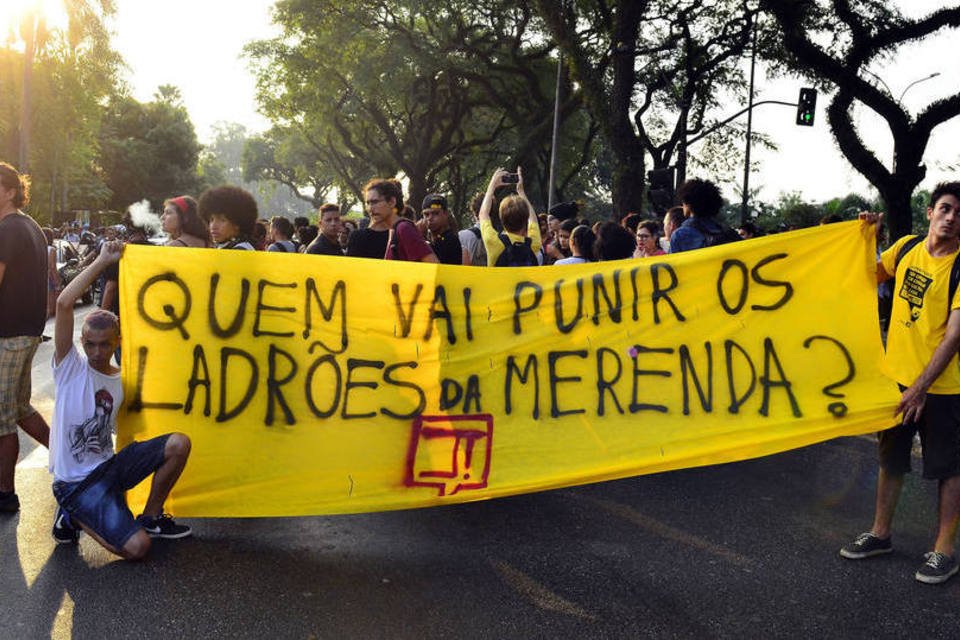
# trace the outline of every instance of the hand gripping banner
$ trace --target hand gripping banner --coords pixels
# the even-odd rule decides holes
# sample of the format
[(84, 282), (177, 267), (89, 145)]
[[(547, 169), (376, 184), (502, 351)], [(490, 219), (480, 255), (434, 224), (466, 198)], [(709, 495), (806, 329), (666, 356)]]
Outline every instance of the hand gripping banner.
[[(840, 436), (889, 428), (899, 396), (896, 386), (878, 372), (882, 349), (878, 330), (874, 228), (851, 221), (659, 258), (536, 268), (477, 268), (294, 254), (128, 246), (121, 262), (122, 351), (126, 401), (119, 423), (119, 445), (178, 430), (193, 439), (192, 458), (166, 506), (178, 516), (291, 516), (411, 508), (483, 499), (762, 456)], [(131, 497), (144, 500), (146, 484)]]

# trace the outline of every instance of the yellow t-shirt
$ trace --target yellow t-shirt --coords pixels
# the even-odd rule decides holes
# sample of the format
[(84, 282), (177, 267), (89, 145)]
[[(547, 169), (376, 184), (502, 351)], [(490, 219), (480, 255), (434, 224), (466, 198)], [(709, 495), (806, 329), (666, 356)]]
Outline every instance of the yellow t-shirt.
[[(900, 384), (909, 387), (925, 368), (945, 334), (947, 320), (950, 310), (960, 308), (960, 289), (956, 292), (949, 308), (947, 302), (950, 275), (957, 253), (935, 258), (928, 253), (925, 241), (921, 242), (905, 254), (896, 268), (895, 287), (883, 369), (884, 373)], [(960, 394), (960, 364), (956, 355), (930, 387), (929, 392), (936, 394)], [(912, 236), (907, 236), (900, 239), (882, 254), (880, 259), (886, 272), (893, 274), (897, 255), (901, 247)]]
[[(481, 237), (487, 252), (487, 266), (495, 266), (497, 260), (504, 249), (504, 245), (500, 239), (497, 232), (489, 220), (481, 220), (480, 225)], [(539, 226), (538, 222), (528, 220), (528, 236), (531, 240), (531, 249), (535, 254), (541, 249), (541, 242)], [(516, 243), (524, 242), (524, 237), (516, 234), (505, 232), (508, 238), (511, 242)]]

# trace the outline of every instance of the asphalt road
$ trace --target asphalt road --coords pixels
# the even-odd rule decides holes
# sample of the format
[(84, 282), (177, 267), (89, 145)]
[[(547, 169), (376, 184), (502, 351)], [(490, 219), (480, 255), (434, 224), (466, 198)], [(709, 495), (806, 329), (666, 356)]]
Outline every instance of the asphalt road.
[[(766, 458), (465, 505), (364, 515), (276, 519), (192, 519), (196, 537), (180, 541), (157, 541), (146, 563), (129, 563), (113, 558), (85, 536), (78, 546), (57, 546), (49, 535), (54, 509), (43, 453), (25, 441), (16, 477), (23, 507), (19, 514), (0, 517), (0, 639), (50, 638), (959, 638), (960, 629), (960, 577), (941, 587), (920, 584), (912, 578), (934, 536), (936, 486), (914, 477), (907, 481), (897, 522), (894, 555), (857, 562), (839, 558), (837, 548), (868, 525), (873, 511), (874, 443), (866, 437), (841, 439)], [(36, 405), (48, 414), (49, 385), (35, 384)], [(47, 369), (49, 354), (41, 352), (35, 365)]]

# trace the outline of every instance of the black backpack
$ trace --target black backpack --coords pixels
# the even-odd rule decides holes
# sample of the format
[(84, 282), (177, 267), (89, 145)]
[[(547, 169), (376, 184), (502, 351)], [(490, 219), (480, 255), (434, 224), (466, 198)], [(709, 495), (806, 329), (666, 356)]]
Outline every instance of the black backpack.
[[(883, 330), (888, 331), (892, 310), (893, 296), (897, 294), (896, 272), (900, 262), (912, 249), (925, 240), (925, 236), (913, 236), (900, 247), (896, 256), (894, 266), (894, 277), (891, 281), (893, 284), (890, 297), (879, 298), (881, 323)], [(960, 284), (960, 254), (958, 254), (953, 263), (948, 284), (948, 298), (947, 315), (949, 316), (953, 299)]]
[(720, 232), (712, 232), (708, 230), (698, 218), (694, 216), (691, 223), (694, 228), (703, 235), (705, 242), (704, 246), (708, 247), (742, 240), (735, 230), (722, 222), (718, 222), (721, 228)]
[(499, 233), (498, 236), (504, 246), (504, 250), (498, 257), (494, 266), (499, 267), (515, 267), (538, 266), (540, 265), (532, 248), (532, 242), (530, 238), (526, 237), (523, 242), (519, 242), (515, 243), (510, 240), (505, 233)]

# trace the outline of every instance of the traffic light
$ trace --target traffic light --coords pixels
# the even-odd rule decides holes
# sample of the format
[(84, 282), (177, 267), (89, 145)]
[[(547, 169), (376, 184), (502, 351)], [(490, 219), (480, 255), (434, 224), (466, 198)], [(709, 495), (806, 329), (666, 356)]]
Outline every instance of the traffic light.
[(799, 94), (797, 109), (796, 124), (803, 126), (813, 126), (815, 117), (815, 111), (817, 96), (817, 90), (810, 88), (801, 88)]
[(647, 174), (648, 184), (648, 198), (654, 211), (659, 214), (665, 213), (674, 203), (674, 174), (675, 168), (671, 168), (650, 170)]

